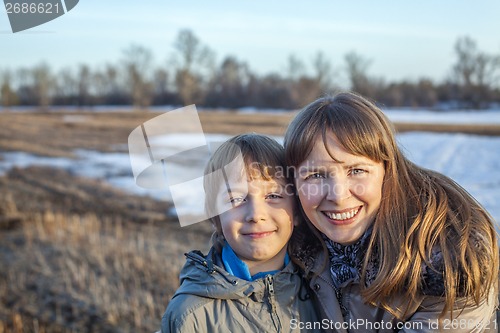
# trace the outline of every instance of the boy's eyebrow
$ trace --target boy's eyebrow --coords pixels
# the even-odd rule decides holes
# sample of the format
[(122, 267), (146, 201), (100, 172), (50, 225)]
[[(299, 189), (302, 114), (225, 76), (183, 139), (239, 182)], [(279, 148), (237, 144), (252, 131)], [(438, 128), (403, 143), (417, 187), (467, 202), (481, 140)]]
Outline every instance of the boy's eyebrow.
[(272, 178), (272, 180), (267, 181), (262, 184), (264, 185), (259, 185), (259, 187), (263, 188), (267, 191), (272, 191), (285, 189), (287, 185), (287, 183), (285, 182), (283, 182), (275, 178)]
[(279, 183), (275, 183), (270, 186), (266, 186), (265, 189), (268, 191), (281, 191), (286, 188), (286, 186)]

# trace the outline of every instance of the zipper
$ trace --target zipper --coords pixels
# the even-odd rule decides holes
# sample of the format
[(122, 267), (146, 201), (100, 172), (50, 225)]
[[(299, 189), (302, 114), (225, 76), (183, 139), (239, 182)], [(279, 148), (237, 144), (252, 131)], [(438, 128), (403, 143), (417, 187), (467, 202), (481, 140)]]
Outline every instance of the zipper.
[(281, 332), (282, 330), (281, 322), (279, 317), (277, 313), (276, 312), (275, 299), (274, 280), (272, 275), (267, 275), (265, 279), (265, 281), (267, 292), (268, 297), (267, 297), (271, 318), (276, 329), (276, 332)]
[[(318, 275), (316, 278), (321, 280), (334, 290), (335, 295), (339, 304), (340, 309), (344, 318), (344, 321), (346, 321), (346, 317), (350, 318), (350, 311), (349, 309), (344, 302), (345, 298), (345, 296), (340, 289), (337, 289), (330, 279), (325, 279), (322, 275)], [(340, 295), (340, 300), (339, 298)]]

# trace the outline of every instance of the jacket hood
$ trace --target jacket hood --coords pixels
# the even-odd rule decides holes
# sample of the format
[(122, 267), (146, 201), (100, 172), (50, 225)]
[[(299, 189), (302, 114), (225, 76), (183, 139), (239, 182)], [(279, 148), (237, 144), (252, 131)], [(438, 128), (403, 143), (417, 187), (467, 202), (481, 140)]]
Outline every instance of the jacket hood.
[(231, 275), (223, 269), (222, 261), (212, 248), (206, 258), (200, 251), (193, 251), (186, 254), (187, 260), (180, 274), (180, 286), (173, 297), (183, 294), (195, 295), (203, 297), (231, 300), (243, 298), (247, 298), (250, 294), (261, 291), (264, 292), (265, 288), (265, 284), (262, 279), (251, 281), (244, 280)]

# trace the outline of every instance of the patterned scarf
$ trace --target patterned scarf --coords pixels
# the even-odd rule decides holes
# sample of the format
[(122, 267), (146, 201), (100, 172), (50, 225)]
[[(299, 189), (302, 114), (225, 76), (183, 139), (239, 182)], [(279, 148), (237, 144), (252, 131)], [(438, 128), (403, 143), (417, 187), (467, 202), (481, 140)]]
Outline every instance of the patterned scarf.
[(345, 315), (346, 310), (342, 303), (342, 297), (341, 288), (352, 282), (360, 282), (361, 271), (363, 260), (370, 237), (371, 236), (372, 228), (370, 227), (356, 243), (348, 245), (343, 245), (330, 240), (327, 236), (322, 235), (329, 253), (330, 263), (330, 271), (335, 289), (336, 295), (344, 315)]
[[(347, 311), (342, 302), (342, 288), (346, 286), (350, 283), (359, 283), (361, 275), (361, 271), (364, 259), (372, 232), (371, 226), (356, 243), (349, 245), (342, 245), (331, 240), (327, 236), (322, 235), (329, 253), (330, 265), (330, 271), (336, 294), (338, 300), (344, 317)], [(442, 252), (439, 247), (435, 246), (432, 250), (430, 258), (428, 259), (432, 266), (430, 268), (424, 261), (422, 264), (422, 287), (421, 291), (423, 295), (435, 296), (442, 297), (445, 293), (444, 273), (445, 267)], [(367, 286), (376, 279), (380, 260), (377, 254), (377, 248), (374, 248), (366, 269), (365, 282)], [(463, 285), (459, 285), (459, 296), (462, 292)]]

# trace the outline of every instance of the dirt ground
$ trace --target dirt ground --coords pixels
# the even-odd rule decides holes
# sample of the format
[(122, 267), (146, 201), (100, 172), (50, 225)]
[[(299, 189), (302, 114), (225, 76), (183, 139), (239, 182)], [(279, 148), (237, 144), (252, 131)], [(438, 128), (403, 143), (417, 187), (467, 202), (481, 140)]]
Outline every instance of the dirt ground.
[[(66, 112), (39, 112), (0, 113), (0, 151), (24, 151), (47, 156), (73, 156), (73, 149), (86, 149), (104, 151), (127, 151), (127, 139), (131, 131), (143, 123), (160, 115), (159, 113), (147, 112)], [(290, 121), (296, 113), (269, 114), (225, 112), (215, 111), (200, 112), (199, 116), (204, 133), (212, 133), (237, 134), (247, 132), (255, 132), (272, 135), (283, 135)], [(458, 132), (483, 135), (500, 135), (500, 126), (496, 125), (440, 124), (421, 124), (395, 123), (395, 129), (401, 132), (412, 131)]]

